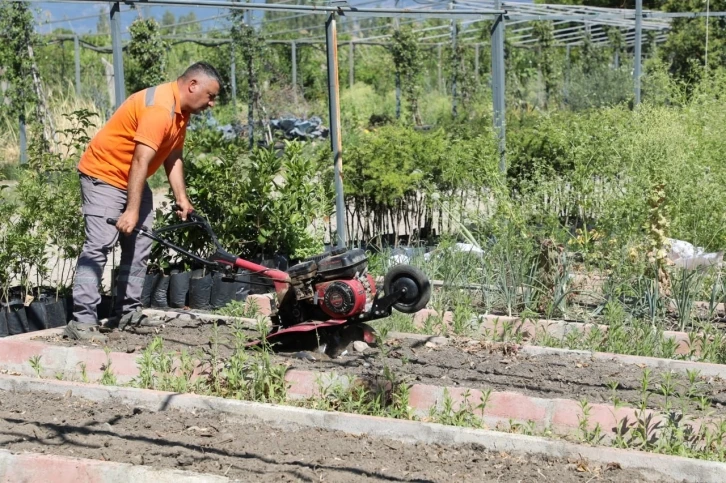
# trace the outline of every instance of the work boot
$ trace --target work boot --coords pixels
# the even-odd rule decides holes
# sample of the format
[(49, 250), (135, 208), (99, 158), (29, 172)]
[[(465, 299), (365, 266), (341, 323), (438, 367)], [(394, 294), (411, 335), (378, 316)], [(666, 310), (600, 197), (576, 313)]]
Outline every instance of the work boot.
[(116, 316), (105, 319), (102, 323), (102, 332), (109, 332), (115, 329), (123, 331), (141, 327), (155, 327), (163, 324), (163, 320), (149, 317), (140, 310), (127, 313), (122, 316)]
[(99, 332), (100, 325), (91, 323), (83, 323), (72, 320), (66, 326), (63, 332), (63, 337), (72, 340), (83, 340), (88, 341), (103, 342), (107, 341), (107, 337)]

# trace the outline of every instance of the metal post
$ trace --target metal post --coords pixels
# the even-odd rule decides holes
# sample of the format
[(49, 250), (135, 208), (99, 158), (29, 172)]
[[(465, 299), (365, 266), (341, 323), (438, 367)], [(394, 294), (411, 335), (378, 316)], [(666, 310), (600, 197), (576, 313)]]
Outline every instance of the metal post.
[[(457, 85), (456, 80), (458, 71), (461, 67), (460, 63), (461, 61), (457, 53), (457, 25), (455, 20), (451, 20), (451, 25), (452, 61), (453, 66), (451, 83), (452, 93), (452, 117), (457, 118)], [(448, 5), (449, 10), (453, 9), (453, 2)]]
[[(502, 173), (506, 171), (505, 145), (506, 134), (505, 111), (505, 78), (504, 49), (504, 17), (501, 15), (496, 18), (491, 31), (492, 84), (494, 124), (499, 140), (499, 168)], [(494, 9), (501, 9), (501, 0), (495, 0)]]
[(635, 93), (634, 105), (638, 105), (641, 100), (641, 68), (642, 28), (642, 0), (636, 0), (635, 32), (634, 72), (634, 95)]
[(475, 44), (475, 80), (477, 85), (481, 84), (480, 83), (480, 44)]
[(336, 227), (338, 238), (338, 246), (347, 246), (346, 225), (346, 209), (344, 200), (342, 162), (342, 149), (340, 115), (339, 92), (338, 62), (337, 41), (336, 14), (329, 14), (326, 23), (326, 47), (328, 74), (329, 107), (330, 121), (330, 133), (334, 164), (334, 182), (336, 194)]
[(19, 116), (19, 133), (20, 155), (20, 164), (23, 165), (27, 163), (27, 143), (26, 126), (24, 113)]
[(76, 95), (79, 96), (81, 95), (81, 85), (80, 62), (80, 53), (79, 40), (77, 35), (74, 35), (74, 43), (75, 65), (75, 81)]
[(395, 111), (396, 119), (400, 119), (401, 111), (401, 84), (400, 73), (397, 68), (395, 75), (395, 102), (396, 100)]
[(298, 83), (297, 82), (297, 48), (296, 43), (294, 40), (291, 44), (292, 58), (291, 57), (292, 67), (292, 78), (293, 90), (294, 102), (296, 105), (298, 101), (297, 96)]
[(117, 2), (112, 5), (110, 12), (110, 18), (112, 42), (114, 77), (115, 103), (117, 108), (122, 104), (126, 97), (125, 90), (124, 73), (121, 40), (120, 13), (120, 4)]
[(565, 102), (567, 102), (569, 91), (570, 73), (571, 65), (570, 60), (570, 56), (571, 46), (567, 44), (566, 49), (566, 68), (565, 73), (564, 92), (564, 96)]
[(231, 58), (230, 73), (231, 93), (233, 110), (236, 114), (237, 111), (237, 106), (236, 102), (237, 96), (236, 71), (236, 55), (233, 41), (230, 44), (230, 52)]
[(619, 69), (620, 65), (620, 54), (619, 50), (616, 50), (614, 53), (613, 65), (615, 69)]
[(354, 44), (351, 40), (349, 43), (349, 87), (352, 88), (355, 82), (354, 77), (354, 68), (355, 48)]
[(442, 45), (438, 43), (437, 47), (438, 55), (438, 80), (439, 92), (443, 92), (444, 90), (443, 84), (442, 69)]

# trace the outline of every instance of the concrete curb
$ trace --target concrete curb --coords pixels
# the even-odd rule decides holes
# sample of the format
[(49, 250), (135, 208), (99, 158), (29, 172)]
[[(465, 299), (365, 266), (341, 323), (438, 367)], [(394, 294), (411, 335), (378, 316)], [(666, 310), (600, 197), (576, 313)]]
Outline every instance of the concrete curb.
[(15, 482), (32, 483), (122, 483), (129, 482), (168, 483), (214, 483), (230, 482), (228, 478), (219, 476), (185, 471), (164, 469), (155, 469), (149, 466), (135, 466), (130, 464), (43, 454), (31, 453), (14, 454), (6, 450), (0, 450), (0, 482), (7, 483)]
[(617, 463), (622, 468), (642, 471), (645, 478), (656, 482), (664, 477), (691, 482), (723, 482), (726, 478), (726, 464), (671, 456), (601, 447), (593, 447), (560, 441), (493, 431), (460, 428), (435, 424), (312, 410), (285, 406), (280, 406), (185, 394), (178, 394), (129, 388), (98, 386), (62, 381), (52, 381), (0, 375), (0, 390), (26, 392), (40, 391), (63, 395), (70, 389), (74, 396), (96, 401), (109, 401), (142, 407), (156, 411), (175, 409), (184, 411), (207, 410), (244, 418), (250, 418), (278, 427), (310, 427), (358, 435), (363, 434), (374, 437), (381, 437), (409, 443), (440, 444), (476, 444), (487, 450), (521, 454), (529, 454), (559, 458), (576, 458), (603, 465)]

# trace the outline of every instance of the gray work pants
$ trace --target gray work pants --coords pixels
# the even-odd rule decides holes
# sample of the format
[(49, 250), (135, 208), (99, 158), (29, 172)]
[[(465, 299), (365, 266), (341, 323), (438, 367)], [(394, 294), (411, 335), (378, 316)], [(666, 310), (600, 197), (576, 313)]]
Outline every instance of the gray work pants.
[[(82, 211), (85, 223), (85, 242), (78, 260), (73, 286), (74, 311), (74, 320), (83, 323), (98, 323), (97, 307), (101, 301), (100, 288), (102, 276), (109, 252), (119, 239), (119, 233), (115, 226), (106, 223), (107, 218), (117, 219), (125, 210), (127, 202), (127, 192), (97, 179), (81, 174)], [(112, 314), (121, 316), (139, 307), (146, 270), (146, 264), (151, 250), (152, 242), (149, 238), (134, 233), (120, 236), (121, 256), (116, 287), (116, 298)], [(154, 215), (152, 192), (146, 183), (143, 193), (139, 216), (139, 226), (152, 227)]]

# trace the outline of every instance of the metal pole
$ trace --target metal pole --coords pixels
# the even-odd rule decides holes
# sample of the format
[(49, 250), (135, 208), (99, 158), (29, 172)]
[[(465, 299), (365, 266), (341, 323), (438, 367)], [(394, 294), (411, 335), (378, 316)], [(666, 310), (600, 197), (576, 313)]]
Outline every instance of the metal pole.
[(395, 75), (395, 101), (396, 99), (395, 111), (396, 119), (400, 119), (401, 111), (401, 84), (400, 73), (397, 68)]
[(354, 84), (354, 66), (355, 48), (354, 44), (351, 40), (349, 43), (349, 87), (352, 88)]
[(237, 106), (236, 101), (237, 95), (236, 72), (236, 55), (233, 41), (230, 45), (230, 50), (231, 60), (230, 71), (231, 93), (233, 110), (236, 114), (237, 111)]
[[(457, 85), (456, 80), (458, 71), (461, 67), (460, 63), (461, 61), (457, 52), (457, 25), (455, 20), (451, 20), (452, 60), (453, 64), (451, 86), (452, 84), (452, 117), (457, 118)], [(449, 10), (453, 9), (453, 2), (448, 5)]]
[(27, 164), (27, 145), (26, 126), (24, 113), (19, 116), (19, 133), (20, 155), (20, 164), (22, 165)]
[[(494, 124), (499, 140), (499, 166), (500, 172), (504, 173), (506, 169), (505, 147), (506, 133), (505, 110), (505, 78), (504, 49), (504, 17), (501, 15), (496, 18), (491, 31), (492, 84)], [(501, 8), (501, 0), (495, 0), (495, 8)]]
[(481, 84), (480, 83), (480, 44), (475, 44), (475, 80), (477, 85)]
[(80, 55), (79, 40), (77, 35), (74, 35), (74, 45), (75, 67), (75, 81), (76, 95), (79, 96), (81, 95), (81, 86), (80, 63)]
[(326, 48), (328, 72), (328, 82), (330, 125), (330, 133), (334, 164), (334, 180), (336, 195), (336, 227), (338, 239), (338, 246), (345, 247), (347, 243), (346, 230), (346, 210), (343, 191), (342, 150), (339, 95), (338, 61), (336, 14), (329, 14), (326, 23)]
[(298, 85), (297, 80), (297, 44), (293, 41), (291, 44), (292, 57), (291, 62), (292, 60), (292, 78), (293, 90), (294, 102), (296, 105), (298, 101), (297, 94)]
[(115, 103), (117, 108), (122, 104), (126, 97), (125, 90), (124, 73), (121, 40), (120, 13), (120, 4), (117, 2), (112, 5), (110, 12), (111, 34), (112, 42), (114, 77)]
[(442, 45), (438, 43), (437, 47), (438, 55), (438, 80), (439, 92), (443, 92), (444, 90), (443, 84), (442, 69)]
[(565, 102), (567, 102), (569, 91), (570, 73), (571, 65), (570, 60), (570, 56), (571, 46), (567, 44), (566, 49), (566, 66), (565, 75), (564, 90), (564, 94)]
[(634, 95), (635, 93), (634, 105), (638, 105), (641, 100), (641, 67), (642, 27), (642, 0), (636, 0), (635, 31), (635, 42), (634, 65)]

